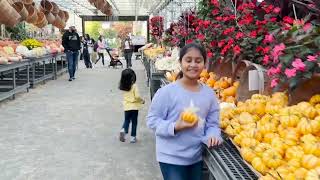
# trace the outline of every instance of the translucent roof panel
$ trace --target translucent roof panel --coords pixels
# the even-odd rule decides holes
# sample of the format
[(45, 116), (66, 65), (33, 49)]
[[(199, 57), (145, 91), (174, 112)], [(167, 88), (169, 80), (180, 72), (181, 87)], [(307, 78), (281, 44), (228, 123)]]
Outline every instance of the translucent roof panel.
[[(139, 16), (148, 15), (151, 13), (165, 1), (166, 0), (105, 0), (108, 1), (113, 8), (113, 15), (116, 16)], [(78, 15), (104, 15), (95, 7), (88, 2), (88, 0), (54, 0), (55, 3), (62, 9), (73, 12)], [(39, 4), (41, 0), (33, 0), (38, 4)]]

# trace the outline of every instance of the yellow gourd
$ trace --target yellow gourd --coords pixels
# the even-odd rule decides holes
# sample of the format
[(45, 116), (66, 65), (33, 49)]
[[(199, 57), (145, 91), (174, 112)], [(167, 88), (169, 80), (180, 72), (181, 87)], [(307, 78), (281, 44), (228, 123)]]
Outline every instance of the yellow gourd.
[(318, 94), (313, 96), (312, 96), (309, 101), (312, 105), (315, 105), (320, 103), (320, 94)]
[(310, 170), (311, 169), (316, 168), (319, 164), (319, 158), (315, 157), (317, 156), (311, 155), (304, 155), (302, 158), (302, 159), (301, 163), (303, 167)]
[(303, 148), (299, 146), (295, 146), (288, 148), (286, 151), (285, 156), (286, 160), (295, 159), (301, 159), (304, 154)]
[(297, 180), (301, 180), (305, 179), (306, 175), (307, 175), (308, 171), (307, 169), (301, 167), (301, 168), (296, 169), (294, 173), (295, 177), (296, 175)]
[(198, 121), (198, 117), (195, 113), (186, 111), (184, 111), (181, 115), (181, 119), (184, 121), (188, 123), (195, 123), (193, 122)]
[(251, 163), (252, 161), (256, 156), (256, 155), (253, 149), (255, 147), (244, 147), (240, 149), (240, 153), (243, 158), (248, 162)]
[(272, 140), (274, 140), (276, 138), (280, 137), (279, 134), (273, 133), (268, 133), (264, 135), (263, 141), (267, 143), (271, 144)]
[(280, 116), (280, 121), (282, 126), (285, 127), (296, 127), (300, 120), (300, 118), (298, 116), (294, 115), (288, 115), (284, 116)]
[(316, 119), (318, 120), (309, 120), (306, 118), (301, 118), (300, 122), (298, 123), (297, 127), (299, 130), (301, 134), (314, 134), (320, 131), (320, 120)]
[(304, 143), (303, 146), (304, 152), (307, 154), (312, 154), (318, 157), (320, 157), (320, 142), (316, 142), (318, 143)]
[(240, 142), (241, 147), (251, 147), (256, 146), (259, 142), (255, 139), (246, 137), (242, 139), (241, 144)]
[(264, 163), (265, 163), (267, 167), (275, 169), (275, 168), (279, 167), (282, 163), (282, 157), (277, 151), (270, 149), (266, 151), (265, 151), (262, 156), (262, 159)]
[(266, 174), (266, 173), (268, 170), (267, 166), (265, 165), (260, 157), (257, 157), (253, 158), (253, 159), (251, 163), (254, 169), (261, 173), (262, 174)]
[(305, 180), (320, 180), (320, 167), (317, 167), (317, 168), (310, 170), (306, 175), (306, 176)]
[(272, 146), (270, 144), (266, 143), (259, 143), (255, 148), (255, 154), (256, 152), (257, 156), (262, 157), (262, 154), (267, 150), (272, 149)]

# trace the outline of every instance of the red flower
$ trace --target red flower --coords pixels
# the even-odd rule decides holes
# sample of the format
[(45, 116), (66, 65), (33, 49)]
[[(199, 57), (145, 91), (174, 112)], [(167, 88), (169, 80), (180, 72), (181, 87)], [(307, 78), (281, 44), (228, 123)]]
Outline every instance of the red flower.
[(219, 4), (218, 0), (211, 0), (211, 4), (215, 6), (219, 6)]
[(195, 30), (195, 32), (199, 33), (197, 32), (200, 30), (200, 26), (197, 26)]
[(208, 28), (211, 23), (211, 21), (207, 20), (206, 20), (202, 22), (203, 26), (206, 28)]
[(265, 35), (265, 38), (263, 42), (264, 44), (271, 43), (274, 41), (274, 37), (271, 33), (270, 35)]
[(249, 36), (252, 38), (256, 38), (257, 36), (257, 32), (256, 31), (252, 31)]
[(237, 44), (233, 49), (234, 54), (237, 55), (241, 53), (241, 49)]
[(234, 32), (235, 28), (233, 27), (229, 28), (228, 28), (223, 31), (223, 35), (227, 35), (233, 32)]
[(220, 48), (225, 44), (225, 40), (220, 40), (222, 41), (218, 42), (218, 47)]
[(263, 8), (267, 14), (271, 13), (273, 11), (274, 7), (273, 5), (269, 5), (269, 6)]
[(270, 59), (271, 58), (267, 55), (265, 55), (262, 62), (263, 62), (264, 65), (267, 65), (269, 63)]
[(264, 48), (262, 49), (264, 50), (262, 50), (264, 54), (268, 54), (270, 50), (270, 47), (268, 46)]
[(229, 46), (233, 45), (234, 41), (234, 38), (233, 40), (232, 38), (228, 40), (228, 44)]
[(239, 25), (247, 25), (252, 23), (254, 19), (252, 15), (251, 14), (247, 14), (249, 15), (246, 15), (243, 19), (239, 21)]
[(207, 57), (210, 58), (214, 57), (213, 56), (213, 53), (210, 51), (207, 52)]
[(264, 48), (260, 46), (259, 45), (256, 49), (256, 51), (257, 53), (262, 52)]
[(198, 37), (196, 38), (202, 41), (205, 39), (205, 35), (201, 34), (199, 34), (195, 37)]
[(284, 22), (289, 24), (293, 24), (294, 21), (293, 18), (289, 17), (290, 16), (285, 16), (283, 19)]
[(271, 23), (272, 22), (276, 22), (277, 20), (277, 18), (273, 17), (274, 18), (270, 18)]
[(218, 9), (214, 9), (214, 11), (213, 9), (211, 13), (214, 15), (216, 15), (220, 12), (219, 11)]
[(281, 8), (277, 7), (275, 9), (274, 7), (273, 13), (278, 14), (281, 10)]
[(216, 42), (215, 41), (211, 41), (213, 42), (210, 42), (211, 47), (215, 47), (216, 46)]
[(240, 32), (239, 31), (236, 35), (236, 38), (237, 40), (243, 38), (244, 37), (244, 33)]
[(216, 18), (217, 21), (222, 21), (223, 19), (223, 17), (219, 16), (217, 17)]
[(194, 41), (191, 39), (189, 39), (185, 42), (188, 44), (192, 43)]
[(257, 20), (256, 23), (257, 26), (263, 25), (267, 24), (267, 21), (265, 20), (261, 21)]

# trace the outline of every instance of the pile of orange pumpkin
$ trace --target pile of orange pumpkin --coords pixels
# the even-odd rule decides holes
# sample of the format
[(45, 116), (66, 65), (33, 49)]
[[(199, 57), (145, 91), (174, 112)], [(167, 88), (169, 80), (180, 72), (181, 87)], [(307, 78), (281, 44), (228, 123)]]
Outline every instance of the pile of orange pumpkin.
[(232, 82), (232, 79), (227, 77), (222, 77), (218, 79), (216, 74), (215, 74), (212, 72), (208, 73), (208, 71), (207, 70), (203, 70), (200, 75), (200, 81), (206, 84), (210, 87), (214, 89), (217, 93), (218, 96), (221, 101), (230, 103), (234, 103), (236, 102), (235, 98), (237, 90), (239, 86), (240, 85), (238, 81), (234, 82)]
[(288, 98), (285, 93), (277, 92), (270, 97), (258, 94), (254, 95), (247, 101), (238, 103), (236, 108), (226, 108), (221, 110), (221, 127), (232, 139), (235, 144), (240, 148), (240, 152), (245, 161), (251, 164), (253, 168), (261, 173), (260, 180), (295, 180), (299, 179), (314, 180), (320, 179), (320, 95), (315, 95), (307, 102), (301, 102), (296, 105), (291, 106), (287, 106), (288, 102)]
[[(235, 103), (236, 101), (235, 97), (236, 95), (237, 90), (240, 84), (238, 81), (234, 82), (233, 83), (231, 78), (225, 77), (218, 78), (217, 75), (212, 72), (208, 72), (207, 70), (203, 70), (200, 75), (200, 77), (199, 81), (200, 81), (215, 90), (221, 102)], [(171, 72), (166, 72), (165, 76), (168, 81), (172, 82), (176, 81), (178, 73), (173, 71)]]

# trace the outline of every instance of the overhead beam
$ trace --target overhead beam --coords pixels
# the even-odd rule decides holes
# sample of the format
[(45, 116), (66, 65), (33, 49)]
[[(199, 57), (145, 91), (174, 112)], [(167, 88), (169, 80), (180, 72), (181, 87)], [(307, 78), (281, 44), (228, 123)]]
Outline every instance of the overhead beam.
[[(135, 21), (136, 19), (136, 17), (134, 16), (79, 16), (85, 21)], [(137, 21), (147, 21), (149, 20), (149, 16), (137, 16)]]

